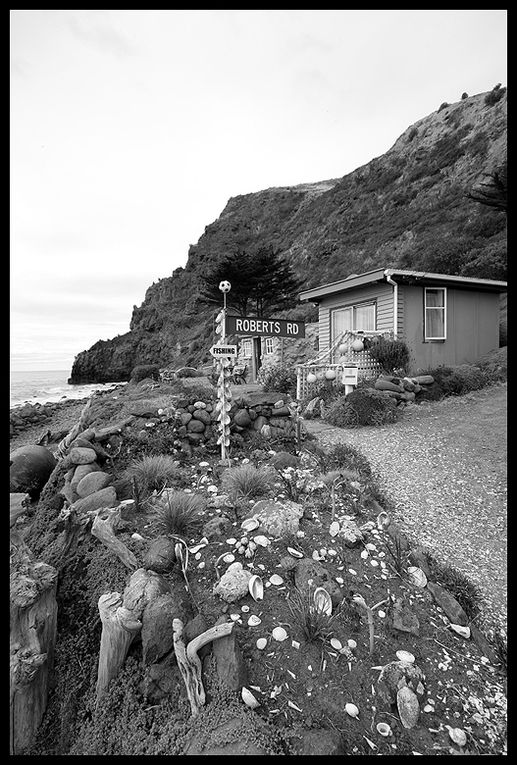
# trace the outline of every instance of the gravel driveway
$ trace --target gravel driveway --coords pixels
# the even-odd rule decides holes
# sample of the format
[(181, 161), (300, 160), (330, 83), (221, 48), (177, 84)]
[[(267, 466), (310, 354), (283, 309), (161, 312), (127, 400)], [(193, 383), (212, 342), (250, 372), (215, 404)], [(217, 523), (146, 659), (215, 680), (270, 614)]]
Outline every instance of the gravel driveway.
[(315, 435), (323, 446), (344, 442), (358, 449), (368, 459), (382, 491), (393, 506), (394, 518), (413, 542), (422, 544), (439, 560), (453, 565), (478, 586), (485, 600), (479, 624), (484, 629), (500, 626), (506, 630), (507, 609), (506, 446), (506, 409), (507, 383), (494, 385), (462, 396), (407, 407), (400, 422), (384, 426), (349, 429), (336, 428), (317, 420), (309, 420), (304, 423), (307, 430)]

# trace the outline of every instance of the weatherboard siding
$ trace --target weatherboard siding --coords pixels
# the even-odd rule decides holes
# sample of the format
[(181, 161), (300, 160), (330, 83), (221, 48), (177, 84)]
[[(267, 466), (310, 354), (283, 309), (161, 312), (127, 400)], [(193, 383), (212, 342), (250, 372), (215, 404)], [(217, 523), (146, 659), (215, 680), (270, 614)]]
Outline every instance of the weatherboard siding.
[[(338, 293), (322, 299), (319, 305), (319, 345), (320, 351), (330, 347), (331, 317), (331, 310), (349, 307), (361, 303), (374, 301), (376, 305), (376, 331), (393, 331), (393, 297), (392, 286), (388, 284), (377, 283), (346, 292)], [(399, 325), (402, 326), (402, 305), (399, 305)]]

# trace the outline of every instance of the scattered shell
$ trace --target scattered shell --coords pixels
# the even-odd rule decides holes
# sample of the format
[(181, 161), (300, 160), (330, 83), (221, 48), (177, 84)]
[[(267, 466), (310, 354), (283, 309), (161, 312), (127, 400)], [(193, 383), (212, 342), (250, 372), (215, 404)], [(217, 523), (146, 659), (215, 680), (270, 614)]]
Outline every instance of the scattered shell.
[(381, 618), (385, 618), (386, 616), (386, 615), (385, 611), (381, 610), (378, 611), (378, 616)]
[(397, 693), (397, 706), (400, 719), (404, 728), (409, 729), (415, 727), (419, 717), (419, 705), (417, 695), (407, 686), (402, 686)]
[(290, 700), (288, 700), (288, 705), (289, 707), (294, 709), (297, 711), (301, 712), (303, 711)]
[(207, 564), (203, 561), (199, 563), (197, 567), (199, 569), (204, 569), (206, 565)]
[(433, 706), (429, 704), (426, 704), (423, 709), (423, 711), (427, 713), (435, 711)]
[(319, 552), (316, 550), (314, 550), (312, 554), (312, 558), (317, 561), (321, 560), (321, 558)]
[(247, 706), (251, 708), (257, 708), (260, 704), (254, 695), (247, 688), (243, 686), (241, 692), (241, 696), (244, 702)]
[(284, 581), (282, 577), (277, 574), (273, 574), (269, 579), (270, 583), (275, 585), (279, 585), (283, 584)]
[(410, 577), (412, 583), (419, 587), (425, 587), (427, 584), (427, 578), (424, 572), (421, 568), (413, 566), (409, 566), (407, 570)]
[(287, 547), (287, 550), (291, 556), (298, 558), (303, 558), (303, 553), (296, 549), (291, 547)]
[(291, 646), (295, 648), (295, 649), (299, 649), (300, 647), (300, 643), (298, 641), (292, 640)]
[(387, 723), (381, 722), (379, 723), (378, 723), (376, 727), (379, 734), (385, 737), (390, 736), (392, 733), (391, 727)]
[(263, 547), (267, 547), (269, 545), (269, 541), (267, 537), (263, 535), (258, 535), (253, 538), (253, 539), (255, 543)]
[(236, 544), (237, 540), (236, 538), (230, 537), (232, 538), (228, 538), (226, 541), (227, 544), (232, 545)]
[(267, 645), (267, 639), (265, 638), (260, 638), (256, 641), (256, 645), (259, 650), (264, 650)]
[(230, 619), (235, 622), (236, 620), (237, 622), (240, 618), (240, 614), (232, 613), (234, 614), (230, 614)]
[(333, 521), (330, 525), (329, 529), (329, 533), (331, 537), (335, 537), (339, 532), (340, 528), (339, 522), (335, 521)]
[(247, 624), (249, 625), (247, 626), (257, 626), (261, 623), (261, 619), (257, 616), (255, 615), (251, 615), (248, 620)]
[(248, 613), (250, 609), (251, 608), (247, 605), (243, 605), (241, 608), (241, 611), (245, 613)]
[(144, 537), (139, 534), (135, 532), (131, 536), (131, 538), (136, 540), (139, 541), (144, 541)]
[(369, 554), (367, 550), (362, 550), (360, 554), (360, 556), (362, 559), (366, 559), (368, 558)]
[(201, 557), (201, 552), (197, 552), (195, 555), (195, 560), (200, 560), (202, 556)]
[(252, 575), (248, 583), (248, 589), (252, 597), (256, 601), (263, 599), (263, 595), (264, 589), (262, 580), (260, 576), (256, 575)]
[(356, 641), (352, 639), (348, 639), (347, 644), (350, 649), (353, 650), (356, 648), (357, 648), (357, 643)]
[(287, 633), (284, 628), (280, 627), (277, 627), (273, 629), (272, 633), (272, 637), (276, 640), (280, 642), (284, 641), (288, 636)]
[(370, 563), (372, 567), (377, 567), (379, 565), (377, 561), (375, 560), (371, 560)]
[(465, 746), (466, 742), (466, 733), (462, 729), (458, 728), (453, 728), (449, 727), (449, 735), (452, 740), (456, 744), (461, 747)]
[(350, 568), (347, 570), (353, 575), (357, 575), (357, 573), (354, 569)]
[(331, 556), (336, 556), (338, 554), (337, 551), (331, 548), (329, 549), (328, 550), (328, 555)]
[(339, 584), (341, 585), (344, 584), (344, 581), (342, 577), (335, 577), (335, 581)]
[(341, 648), (342, 650), (342, 644), (338, 639), (333, 637), (334, 638), (331, 638), (330, 642), (333, 648), (339, 651)]
[(372, 543), (367, 543), (365, 546), (367, 550), (371, 551), (375, 551), (376, 549), (376, 545)]
[(359, 709), (358, 708), (355, 704), (351, 703), (347, 703), (345, 706), (345, 710), (349, 716), (355, 718), (357, 717), (359, 713)]
[(317, 587), (314, 592), (313, 599), (316, 611), (330, 616), (332, 612), (332, 601), (330, 595), (325, 588), (321, 587)]
[(223, 561), (227, 563), (232, 563), (234, 560), (235, 562), (235, 556), (231, 553), (229, 553), (223, 557)]
[(396, 656), (399, 661), (402, 661), (410, 663), (414, 663), (415, 661), (415, 656), (411, 653), (405, 650), (399, 650), (396, 652)]
[(469, 627), (466, 627), (461, 625), (453, 624), (452, 623), (449, 625), (452, 630), (463, 637), (467, 639), (469, 639), (471, 635), (471, 631)]
[(198, 551), (205, 547), (206, 545), (206, 543), (201, 542), (191, 548), (189, 548), (189, 552), (193, 554), (198, 553)]
[(255, 529), (260, 525), (259, 521), (255, 518), (249, 518), (244, 520), (241, 524), (241, 528), (245, 531), (250, 532), (248, 531), (253, 531)]

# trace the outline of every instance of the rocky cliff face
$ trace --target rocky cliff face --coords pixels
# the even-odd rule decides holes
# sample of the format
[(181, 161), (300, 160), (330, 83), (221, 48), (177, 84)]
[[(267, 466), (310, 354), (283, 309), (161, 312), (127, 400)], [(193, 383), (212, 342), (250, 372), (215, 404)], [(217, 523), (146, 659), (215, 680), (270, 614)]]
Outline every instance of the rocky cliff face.
[[(213, 339), (214, 310), (198, 302), (197, 274), (211, 269), (224, 256), (240, 248), (251, 252), (258, 246), (272, 245), (286, 256), (297, 273), (305, 278), (304, 289), (383, 266), (399, 267), (497, 279), (506, 279), (506, 211), (468, 197), (472, 190), (481, 189), (486, 199), (495, 172), (505, 179), (507, 134), (506, 91), (496, 87), (492, 92), (479, 94), (442, 107), (408, 128), (388, 152), (341, 178), (289, 187), (271, 188), (260, 192), (231, 198), (218, 219), (206, 227), (197, 244), (190, 247), (186, 265), (149, 287), (141, 307), (134, 307), (129, 332), (108, 341), (100, 341), (76, 357), (70, 381), (74, 383), (99, 382), (127, 379), (136, 364), (191, 365), (206, 361)], [(293, 306), (292, 318), (302, 318), (311, 307)]]

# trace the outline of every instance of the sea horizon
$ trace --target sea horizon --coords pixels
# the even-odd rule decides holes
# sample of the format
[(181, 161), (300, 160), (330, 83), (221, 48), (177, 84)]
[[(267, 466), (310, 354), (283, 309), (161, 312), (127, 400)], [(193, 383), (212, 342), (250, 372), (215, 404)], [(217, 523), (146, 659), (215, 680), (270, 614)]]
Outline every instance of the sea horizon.
[(17, 408), (27, 404), (35, 404), (56, 403), (68, 400), (78, 400), (89, 397), (93, 392), (100, 390), (108, 390), (124, 382), (85, 384), (73, 384), (68, 382), (71, 373), (69, 369), (50, 370), (36, 369), (28, 370), (10, 369), (10, 408)]

